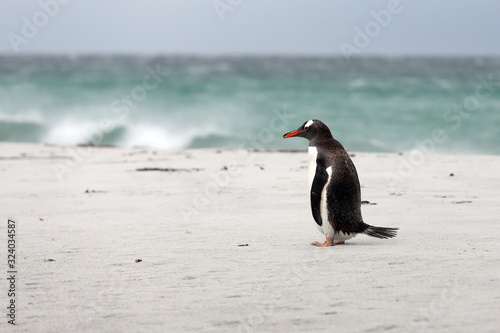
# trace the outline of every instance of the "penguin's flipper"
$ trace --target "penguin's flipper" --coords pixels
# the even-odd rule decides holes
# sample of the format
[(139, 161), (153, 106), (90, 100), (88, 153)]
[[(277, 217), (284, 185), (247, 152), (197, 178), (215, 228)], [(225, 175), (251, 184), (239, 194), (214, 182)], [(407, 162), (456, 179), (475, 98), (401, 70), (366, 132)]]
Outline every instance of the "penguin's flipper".
[(327, 185), (328, 179), (328, 174), (325, 167), (323, 160), (317, 158), (316, 165), (316, 170), (314, 179), (311, 187), (310, 198), (311, 208), (313, 217), (317, 224), (321, 227), (323, 223), (329, 223), (329, 221), (323, 221), (321, 215), (321, 204), (322, 194), (324, 189)]

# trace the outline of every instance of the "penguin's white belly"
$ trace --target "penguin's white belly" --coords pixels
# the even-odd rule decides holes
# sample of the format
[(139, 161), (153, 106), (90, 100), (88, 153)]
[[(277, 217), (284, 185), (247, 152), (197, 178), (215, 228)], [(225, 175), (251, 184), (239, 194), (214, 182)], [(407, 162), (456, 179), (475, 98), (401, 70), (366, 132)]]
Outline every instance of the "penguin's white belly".
[(318, 226), (320, 230), (326, 237), (331, 238), (334, 236), (334, 230), (331, 225), (329, 218), (327, 203), (327, 189), (332, 173), (332, 167), (328, 167), (326, 170), (328, 175), (328, 180), (323, 189), (321, 195), (320, 210), (322, 221), (322, 225)]
[[(349, 239), (355, 236), (355, 234), (346, 234), (342, 232), (336, 232), (331, 225), (329, 218), (327, 203), (327, 188), (331, 178), (332, 174), (332, 167), (328, 167), (326, 170), (328, 175), (328, 180), (325, 185), (323, 189), (321, 194), (320, 211), (322, 221), (322, 225), (320, 226), (316, 224), (321, 233), (327, 237), (336, 241), (344, 241)], [(316, 147), (311, 147), (311, 145), (308, 149), (309, 161), (309, 172), (308, 183), (309, 193), (311, 192), (312, 184), (314, 180), (316, 172), (317, 164), (316, 166), (317, 156), (318, 152)]]

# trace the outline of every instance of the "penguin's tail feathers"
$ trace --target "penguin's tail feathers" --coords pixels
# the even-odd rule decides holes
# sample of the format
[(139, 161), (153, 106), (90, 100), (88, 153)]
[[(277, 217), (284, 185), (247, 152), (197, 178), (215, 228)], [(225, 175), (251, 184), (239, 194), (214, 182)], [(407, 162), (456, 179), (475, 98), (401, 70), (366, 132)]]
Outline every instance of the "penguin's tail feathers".
[(392, 238), (396, 236), (398, 228), (377, 227), (368, 225), (364, 232), (366, 235), (377, 238), (384, 239)]

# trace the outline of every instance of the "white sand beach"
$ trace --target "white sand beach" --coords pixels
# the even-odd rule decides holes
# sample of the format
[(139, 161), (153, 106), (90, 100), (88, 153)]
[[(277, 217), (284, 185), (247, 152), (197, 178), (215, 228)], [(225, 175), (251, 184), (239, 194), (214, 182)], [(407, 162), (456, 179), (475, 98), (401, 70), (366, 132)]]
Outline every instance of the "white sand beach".
[[(397, 238), (382, 240), (361, 235), (343, 245), (325, 248), (311, 247), (313, 241), (325, 241), (311, 216), (307, 191), (307, 152), (266, 152), (211, 150), (166, 151), (148, 148), (81, 148), (26, 144), (0, 143), (1, 207), (0, 242), (3, 253), (0, 267), (7, 278), (7, 218), (13, 218), (17, 226), (16, 326), (8, 325), (5, 314), (0, 323), (0, 332), (383, 332), (497, 332), (500, 326), (500, 251), (499, 239), (500, 199), (500, 156), (427, 155), (409, 172), (403, 164), (410, 156), (396, 154), (354, 153), (353, 159), (360, 177), (363, 200), (370, 201), (362, 209), (365, 222), (377, 226), (400, 227)], [(3, 280), (0, 301), (4, 313), (8, 312), (7, 283)], [(397, 181), (388, 181), (387, 172), (397, 176)], [(141, 168), (159, 168), (168, 170), (136, 171)]]

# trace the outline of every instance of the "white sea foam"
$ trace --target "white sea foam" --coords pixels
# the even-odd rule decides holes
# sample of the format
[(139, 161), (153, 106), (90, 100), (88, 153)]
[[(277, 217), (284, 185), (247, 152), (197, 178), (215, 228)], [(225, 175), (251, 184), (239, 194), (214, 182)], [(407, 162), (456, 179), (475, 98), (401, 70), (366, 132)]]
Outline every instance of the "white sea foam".
[[(195, 139), (212, 135), (228, 135), (227, 131), (221, 130), (219, 126), (204, 123), (196, 124), (185, 123), (180, 126), (178, 121), (163, 122), (154, 123), (147, 121), (140, 122), (132, 120), (119, 123), (114, 123), (115, 127), (110, 130), (105, 128), (100, 127), (100, 123), (103, 119), (99, 121), (95, 120), (85, 120), (73, 118), (67, 118), (57, 122), (48, 123), (49, 127), (42, 141), (46, 143), (65, 145), (73, 145), (85, 143), (93, 143), (98, 145), (102, 143), (103, 138), (107, 136), (105, 143), (115, 145), (128, 147), (137, 146), (145, 146), (166, 149), (179, 149), (188, 147), (191, 143)], [(113, 134), (110, 132), (116, 128), (120, 131)]]
[(146, 146), (167, 149), (175, 149), (186, 148), (195, 138), (212, 134), (216, 134), (217, 130), (213, 126), (197, 127), (192, 127), (184, 128), (184, 127), (162, 126), (142, 123), (144, 124), (128, 124), (126, 127), (126, 133), (125, 138), (118, 143), (121, 146)]
[(176, 137), (174, 135), (170, 135), (167, 131), (159, 126), (140, 124), (132, 125), (127, 126), (126, 136), (119, 144), (123, 146), (146, 146), (169, 149), (170, 148), (180, 148), (183, 144), (182, 138)]
[(98, 124), (90, 121), (78, 121), (74, 119), (66, 119), (54, 125), (52, 125), (48, 132), (43, 139), (43, 142), (47, 143), (65, 145), (73, 145), (88, 142), (92, 132), (98, 130)]

